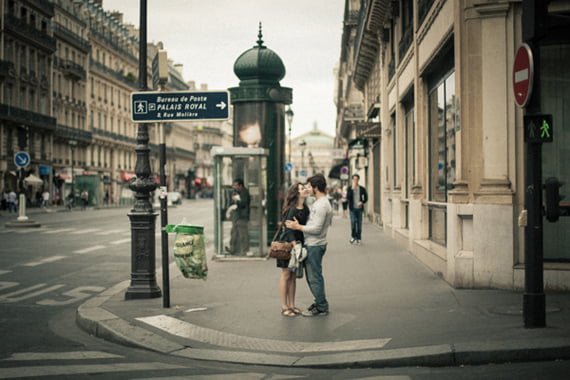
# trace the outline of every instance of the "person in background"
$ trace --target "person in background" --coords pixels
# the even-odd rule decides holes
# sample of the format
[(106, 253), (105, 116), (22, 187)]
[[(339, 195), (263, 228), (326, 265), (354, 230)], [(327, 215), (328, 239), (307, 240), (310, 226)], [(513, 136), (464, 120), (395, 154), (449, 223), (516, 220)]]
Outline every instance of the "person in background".
[(240, 256), (252, 255), (249, 251), (249, 235), (248, 228), (250, 209), (250, 197), (248, 189), (245, 187), (242, 179), (236, 178), (233, 183), (232, 187), (233, 187), (232, 203), (237, 207), (232, 213), (232, 227), (231, 232), (230, 247), (225, 247), (226, 252), (235, 255), (242, 255)]
[(13, 212), (17, 212), (17, 197), (16, 193), (12, 190), (9, 190), (8, 195), (8, 201), (7, 199), (8, 205), (8, 207), (10, 214), (13, 210)]
[[(295, 219), (301, 224), (306, 224), (309, 217), (309, 209), (306, 204), (306, 200), (310, 193), (302, 183), (295, 183), (289, 188), (285, 202), (282, 211), (282, 221), (291, 221)], [(281, 268), (280, 286), (279, 287), (282, 304), (281, 315), (289, 317), (293, 317), (303, 312), (295, 306), (296, 280), (296, 272), (289, 270), (289, 260), (278, 260), (276, 264), (278, 268)], [(280, 241), (304, 243), (304, 236), (302, 231), (290, 229), (284, 226), (284, 231), (281, 235)]]
[(46, 188), (42, 193), (42, 207), (45, 208), (47, 207), (49, 202), (49, 197), (50, 195)]
[(346, 218), (347, 216), (348, 203), (347, 198), (347, 187), (345, 186), (343, 186), (341, 199), (342, 209), (342, 216)]
[(368, 199), (367, 192), (365, 188), (359, 185), (360, 176), (357, 174), (352, 175), (353, 185), (347, 189), (347, 201), (350, 212), (351, 226), (351, 235), (350, 244), (361, 244), (362, 224), (363, 208)]

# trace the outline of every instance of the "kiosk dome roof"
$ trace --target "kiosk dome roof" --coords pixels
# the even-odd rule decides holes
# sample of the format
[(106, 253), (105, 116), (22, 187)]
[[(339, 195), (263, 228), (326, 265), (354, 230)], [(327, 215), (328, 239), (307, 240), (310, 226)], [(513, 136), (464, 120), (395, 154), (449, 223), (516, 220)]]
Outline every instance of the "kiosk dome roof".
[(234, 64), (234, 72), (241, 81), (248, 80), (269, 80), (279, 82), (285, 75), (285, 67), (280, 57), (275, 52), (263, 45), (261, 26), (260, 22), (257, 45), (243, 52), (237, 59)]

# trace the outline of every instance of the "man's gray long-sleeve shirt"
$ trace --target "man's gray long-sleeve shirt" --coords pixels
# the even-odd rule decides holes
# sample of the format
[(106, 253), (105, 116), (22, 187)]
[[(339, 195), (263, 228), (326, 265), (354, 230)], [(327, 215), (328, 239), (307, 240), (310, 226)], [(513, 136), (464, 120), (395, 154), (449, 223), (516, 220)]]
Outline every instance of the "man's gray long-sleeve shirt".
[(310, 207), (309, 219), (306, 225), (302, 229), (305, 239), (305, 245), (312, 246), (319, 246), (326, 245), (327, 243), (326, 237), (328, 229), (332, 222), (333, 212), (329, 201), (325, 195), (315, 201)]

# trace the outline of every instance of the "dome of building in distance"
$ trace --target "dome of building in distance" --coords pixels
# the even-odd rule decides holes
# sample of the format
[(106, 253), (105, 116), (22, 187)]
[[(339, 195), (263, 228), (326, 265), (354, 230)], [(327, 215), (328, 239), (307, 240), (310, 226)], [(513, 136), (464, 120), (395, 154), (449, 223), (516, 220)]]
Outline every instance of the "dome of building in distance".
[(241, 81), (253, 80), (272, 81), (279, 82), (285, 75), (285, 67), (280, 57), (275, 52), (263, 45), (261, 26), (260, 22), (257, 45), (241, 54), (234, 63), (234, 72)]

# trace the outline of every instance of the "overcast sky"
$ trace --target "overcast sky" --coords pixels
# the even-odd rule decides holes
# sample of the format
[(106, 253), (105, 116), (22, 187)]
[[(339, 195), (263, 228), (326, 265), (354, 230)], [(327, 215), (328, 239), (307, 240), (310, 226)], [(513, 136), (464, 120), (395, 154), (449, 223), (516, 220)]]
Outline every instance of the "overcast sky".
[[(147, 0), (147, 42), (163, 42), (169, 59), (184, 65), (183, 74), (186, 81), (192, 80), (198, 84), (207, 83), (210, 90), (223, 90), (240, 84), (233, 71), (233, 66), (239, 55), (257, 43), (258, 23), (262, 21), (264, 45), (278, 54), (286, 66), (286, 74), (280, 85), (293, 88), (293, 101), (292, 108), (295, 114), (292, 126), (293, 138), (311, 130), (315, 121), (321, 130), (331, 135), (335, 134), (336, 110), (334, 104), (334, 92), (335, 84), (334, 69), (339, 59), (344, 5), (344, 0)], [(103, 8), (107, 11), (117, 10), (124, 14), (124, 21), (139, 27), (139, 0), (103, 0)]]

